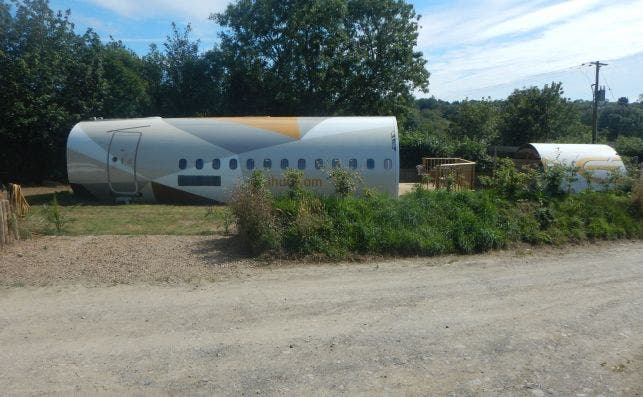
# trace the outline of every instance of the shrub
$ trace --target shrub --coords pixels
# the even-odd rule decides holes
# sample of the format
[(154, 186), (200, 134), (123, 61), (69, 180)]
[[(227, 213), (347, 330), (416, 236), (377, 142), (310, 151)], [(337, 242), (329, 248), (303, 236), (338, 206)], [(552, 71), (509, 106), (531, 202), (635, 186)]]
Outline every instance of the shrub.
[(339, 197), (345, 197), (356, 192), (363, 182), (363, 179), (359, 173), (343, 168), (340, 167), (336, 168), (332, 168), (327, 172), (328, 178), (333, 185), (336, 193)]
[(43, 205), (43, 211), (44, 217), (48, 223), (54, 227), (56, 233), (61, 233), (68, 221), (68, 218), (63, 214), (60, 206), (58, 202), (56, 194), (54, 194), (51, 203)]
[(238, 234), (243, 244), (253, 253), (260, 253), (266, 251), (279, 249), (281, 245), (281, 235), (274, 212), (272, 202), (272, 197), (266, 186), (266, 179), (262, 171), (256, 171), (232, 191), (230, 208), (236, 219)]
[[(271, 251), (295, 256), (308, 255), (336, 259), (356, 254), (409, 255), (433, 255), (449, 253), (474, 253), (502, 247), (513, 242), (560, 244), (569, 241), (640, 237), (642, 227), (639, 213), (632, 208), (628, 196), (611, 192), (586, 192), (568, 195), (556, 190), (554, 196), (541, 200), (520, 185), (516, 180), (533, 179), (533, 175), (512, 174), (507, 167), (506, 174), (492, 181), (494, 188), (481, 191), (429, 191), (418, 186), (414, 191), (397, 199), (374, 192), (358, 197), (349, 194), (326, 197), (315, 195), (304, 189), (297, 195), (288, 193), (276, 198), (270, 197), (257, 175), (251, 176), (256, 180), (244, 182), (238, 194), (244, 204), (232, 204), (239, 221), (240, 234), (255, 252)], [(560, 173), (551, 179), (558, 180)], [(522, 196), (521, 200), (509, 199)], [(538, 173), (537, 179), (545, 178)]]

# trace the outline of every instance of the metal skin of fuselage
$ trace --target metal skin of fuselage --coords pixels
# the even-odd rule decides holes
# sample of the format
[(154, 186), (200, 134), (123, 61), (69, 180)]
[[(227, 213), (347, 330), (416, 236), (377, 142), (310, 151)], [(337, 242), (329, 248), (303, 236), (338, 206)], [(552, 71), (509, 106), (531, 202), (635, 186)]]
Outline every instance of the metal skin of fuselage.
[(286, 168), (301, 169), (304, 173), (304, 186), (320, 194), (332, 194), (334, 189), (327, 176), (329, 167), (339, 166), (353, 169), (363, 177), (365, 186), (396, 197), (398, 193), (399, 173), (399, 150), (397, 125), (395, 117), (260, 117), (167, 119), (155, 117), (151, 118), (88, 121), (79, 123), (71, 130), (67, 143), (67, 167), (69, 181), (75, 192), (102, 201), (126, 200), (132, 201), (194, 204), (228, 202), (234, 187), (255, 170), (263, 170), (270, 188), (276, 195), (286, 190), (283, 174)]

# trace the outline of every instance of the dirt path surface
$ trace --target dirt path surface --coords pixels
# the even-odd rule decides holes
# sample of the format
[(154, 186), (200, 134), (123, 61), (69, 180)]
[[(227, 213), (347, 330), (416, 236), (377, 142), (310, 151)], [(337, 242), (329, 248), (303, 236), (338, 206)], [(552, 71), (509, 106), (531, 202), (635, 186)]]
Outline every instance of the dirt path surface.
[(215, 282), (152, 285), (139, 282), (124, 285), (91, 287), (71, 284), (0, 289), (0, 390), (6, 395), (76, 394), (81, 395), (392, 395), (634, 396), (643, 394), (643, 242), (632, 242), (554, 250), (507, 252), (479, 256), (370, 262), (354, 264), (245, 267), (234, 276)]

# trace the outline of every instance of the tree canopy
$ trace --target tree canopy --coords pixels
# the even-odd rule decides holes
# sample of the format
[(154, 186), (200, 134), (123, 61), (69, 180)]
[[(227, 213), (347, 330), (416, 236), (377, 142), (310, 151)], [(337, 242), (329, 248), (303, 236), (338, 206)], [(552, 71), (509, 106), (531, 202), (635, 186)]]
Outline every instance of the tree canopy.
[(410, 4), (400, 0), (240, 0), (228, 6), (224, 13), (214, 14), (210, 18), (225, 28), (221, 36), (220, 52), (224, 67), (228, 72), (226, 103), (228, 112), (238, 114), (248, 113), (302, 115), (349, 114), (398, 114), (413, 106), (413, 90), (427, 90), (429, 74), (425, 68), (426, 61), (420, 52), (414, 50), (418, 34), (418, 17)]

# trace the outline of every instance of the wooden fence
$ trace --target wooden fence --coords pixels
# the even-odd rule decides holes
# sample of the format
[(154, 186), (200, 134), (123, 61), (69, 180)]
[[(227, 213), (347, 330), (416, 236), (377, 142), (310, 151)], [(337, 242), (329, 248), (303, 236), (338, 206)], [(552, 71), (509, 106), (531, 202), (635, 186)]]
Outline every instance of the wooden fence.
[(468, 189), (473, 189), (475, 185), (475, 171), (476, 163), (460, 158), (432, 158), (422, 157), (422, 165), (418, 167), (418, 173), (424, 180), (427, 185), (433, 185), (436, 189), (443, 188), (452, 188), (457, 190)]
[(9, 184), (9, 190), (5, 192), (0, 191), (0, 249), (4, 249), (5, 246), (16, 240), (20, 240), (19, 223), (19, 219), (25, 216), (29, 210), (29, 206), (26, 201), (19, 185)]

